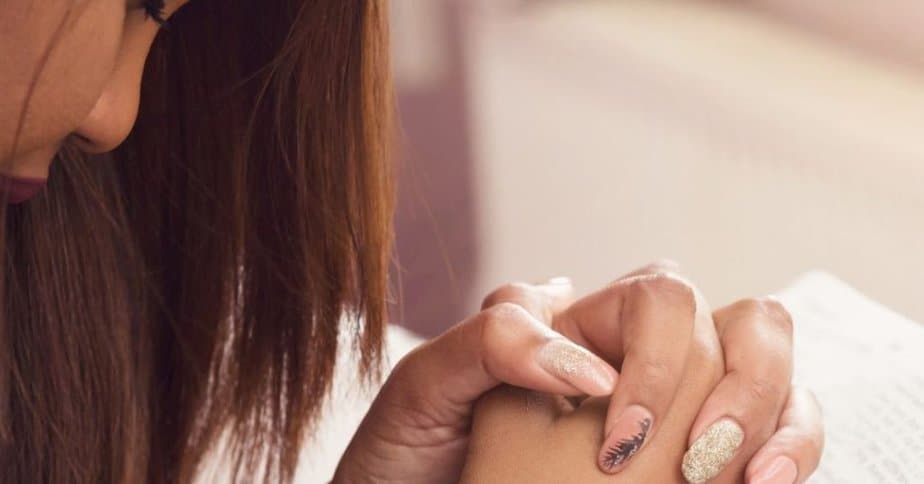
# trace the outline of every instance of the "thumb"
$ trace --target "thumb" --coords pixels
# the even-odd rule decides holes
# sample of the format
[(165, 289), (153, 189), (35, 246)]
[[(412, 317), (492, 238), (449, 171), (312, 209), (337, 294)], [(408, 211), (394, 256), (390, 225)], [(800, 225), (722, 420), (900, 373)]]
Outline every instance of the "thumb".
[(428, 400), (458, 405), (472, 402), (485, 392), (501, 383), (505, 383), (538, 391), (566, 395), (586, 394), (596, 396), (611, 395), (617, 376), (617, 371), (599, 357), (556, 332), (518, 304), (504, 302), (488, 308), (413, 352), (396, 367), (393, 377), (416, 389), (412, 392), (420, 396), (423, 391)]

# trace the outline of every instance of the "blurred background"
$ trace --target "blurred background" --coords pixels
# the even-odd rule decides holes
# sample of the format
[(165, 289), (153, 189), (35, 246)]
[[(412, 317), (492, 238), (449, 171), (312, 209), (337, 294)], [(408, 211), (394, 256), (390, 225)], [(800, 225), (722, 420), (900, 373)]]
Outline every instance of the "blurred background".
[(676, 259), (715, 305), (779, 290), (801, 273), (816, 269), (829, 271), (877, 300), (915, 319), (924, 320), (924, 28), (924, 4), (918, 0), (699, 0), (392, 0), (394, 57), (403, 140), (397, 230), (398, 259), (395, 320), (424, 335), (433, 335), (476, 310), (485, 293), (507, 281), (538, 281), (562, 274), (573, 278), (580, 291), (591, 290), (647, 262), (664, 257)]

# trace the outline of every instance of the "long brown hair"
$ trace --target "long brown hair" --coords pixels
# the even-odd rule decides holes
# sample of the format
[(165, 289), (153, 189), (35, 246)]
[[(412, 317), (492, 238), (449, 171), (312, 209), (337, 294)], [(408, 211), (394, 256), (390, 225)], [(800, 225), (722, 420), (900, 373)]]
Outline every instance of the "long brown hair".
[(4, 210), (0, 339), (0, 478), (5, 482), (189, 482), (220, 439), (227, 442), (235, 481), (291, 481), (301, 445), (330, 386), (338, 341), (350, 343), (367, 374), (375, 374), (383, 328), (392, 206), (391, 169), (388, 164), (391, 113), (385, 0), (195, 0), (178, 12), (156, 40), (146, 65), (138, 122), (126, 142), (112, 154), (91, 157), (66, 149), (53, 166), (47, 190), (35, 200)]

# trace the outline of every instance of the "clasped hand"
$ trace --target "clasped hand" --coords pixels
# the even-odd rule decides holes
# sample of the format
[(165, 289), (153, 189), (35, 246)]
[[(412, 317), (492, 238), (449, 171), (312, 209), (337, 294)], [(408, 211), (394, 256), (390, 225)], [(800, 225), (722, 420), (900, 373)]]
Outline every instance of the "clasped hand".
[[(770, 298), (744, 300), (712, 312), (700, 292), (669, 263), (656, 263), (629, 274), (573, 303), (571, 284), (560, 279), (537, 285), (515, 284), (502, 287), (485, 299), (482, 311), (410, 353), (394, 368), (340, 462), (334, 483), (394, 482), (401, 483), (500, 482), (613, 482), (613, 478), (627, 482), (755, 482), (771, 477), (801, 483), (817, 468), (824, 440), (818, 403), (807, 390), (792, 387), (792, 320), (780, 303)], [(530, 412), (530, 401), (547, 410)], [(503, 389), (502, 383), (533, 391)]]

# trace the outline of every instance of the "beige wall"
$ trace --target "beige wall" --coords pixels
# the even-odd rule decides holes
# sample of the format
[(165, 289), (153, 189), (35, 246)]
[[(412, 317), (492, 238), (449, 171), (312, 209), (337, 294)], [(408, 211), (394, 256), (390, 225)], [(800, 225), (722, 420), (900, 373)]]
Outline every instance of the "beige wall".
[[(727, 2), (621, 0), (605, 1), (396, 0), (396, 60), (411, 166), (406, 166), (398, 233), (404, 285), (402, 318), (414, 329), (431, 335), (475, 310), (482, 295), (500, 283), (568, 274), (587, 290), (652, 259), (668, 256), (679, 260), (715, 303), (776, 290), (804, 271), (824, 268), (905, 314), (924, 321), (924, 190), (924, 76), (907, 44), (895, 39), (924, 34), (915, 29), (876, 35), (884, 24), (872, 1), (854, 2), (831, 22), (832, 1), (799, 4), (785, 0)], [(923, 11), (907, 2), (889, 17), (908, 23)]]
[(698, 2), (619, 2), (545, 6), (513, 17), (475, 18), (471, 37), (470, 72), (473, 86), (476, 177), (482, 256), (476, 287), (482, 291), (509, 279), (536, 279), (560, 273), (571, 275), (586, 287), (596, 286), (644, 262), (664, 255), (679, 259), (715, 301), (774, 291), (805, 270), (826, 268), (899, 311), (924, 320), (924, 190), (924, 81), (918, 74), (799, 33), (746, 12)]
[(924, 67), (924, 3), (918, 0), (854, 0), (850, 1), (834, 0), (725, 0), (744, 8), (758, 10), (771, 14), (787, 24), (832, 40), (849, 44), (880, 57)]

